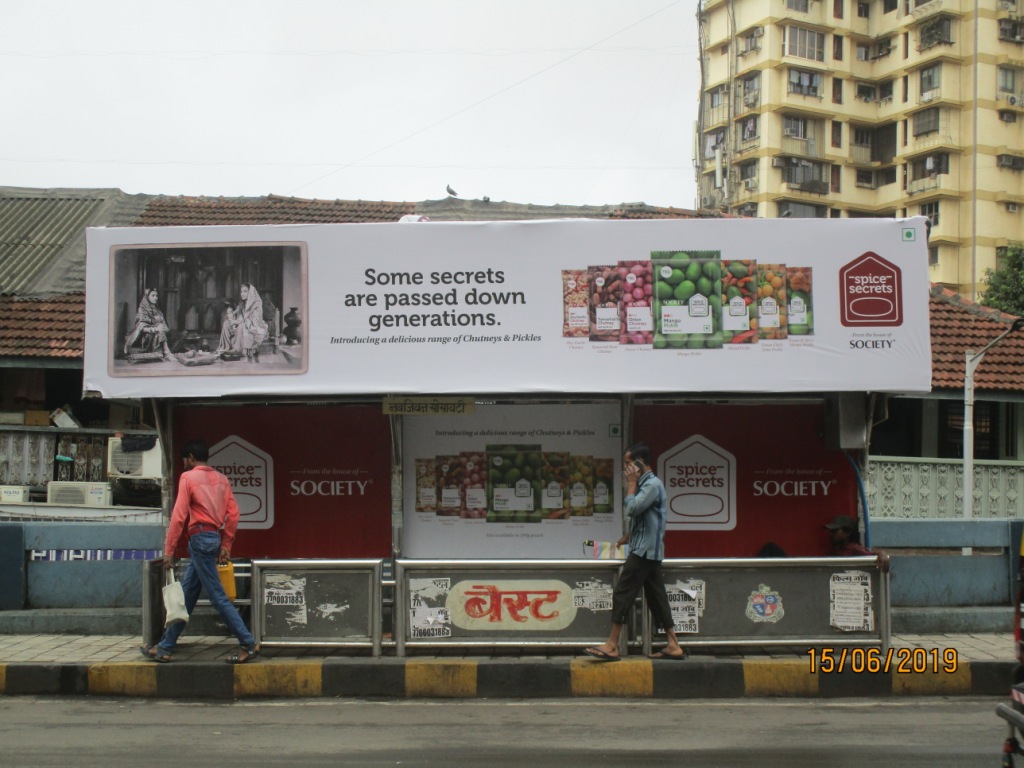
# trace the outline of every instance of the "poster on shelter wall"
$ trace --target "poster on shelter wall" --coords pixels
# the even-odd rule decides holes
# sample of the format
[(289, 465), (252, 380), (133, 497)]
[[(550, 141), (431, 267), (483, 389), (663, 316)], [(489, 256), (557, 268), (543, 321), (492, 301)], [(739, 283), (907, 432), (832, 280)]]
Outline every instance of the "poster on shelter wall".
[(472, 414), (457, 416), (409, 416), (403, 418), (403, 554), (413, 558), (566, 559), (591, 558), (594, 540), (617, 540), (622, 534), (621, 410), (617, 402), (597, 402), (584, 404), (478, 405)]
[[(391, 551), (390, 427), (379, 407), (351, 405), (294, 406), (290, 405), (191, 406), (177, 406), (173, 426), (176, 457), (187, 440), (202, 439), (210, 446), (209, 464), (227, 476), (239, 506), (240, 520), (232, 556), (244, 558), (342, 558), (387, 557)], [(182, 469), (179, 458), (174, 467), (176, 481)]]
[[(904, 220), (574, 220), (511, 222), (88, 229), (85, 389), (110, 397), (172, 397), (252, 394), (740, 392), (929, 391), (931, 370), (925, 218)], [(257, 295), (263, 307), (261, 322), (252, 308)]]

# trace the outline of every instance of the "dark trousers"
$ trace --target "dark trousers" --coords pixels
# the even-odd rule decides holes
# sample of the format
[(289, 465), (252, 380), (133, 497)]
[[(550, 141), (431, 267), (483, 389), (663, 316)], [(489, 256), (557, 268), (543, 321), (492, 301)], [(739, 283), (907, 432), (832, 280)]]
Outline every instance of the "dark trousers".
[(650, 560), (634, 554), (629, 554), (613, 591), (612, 614), (612, 623), (625, 624), (628, 613), (642, 588), (647, 599), (648, 606), (658, 626), (671, 630), (674, 626), (661, 568), (661, 561)]

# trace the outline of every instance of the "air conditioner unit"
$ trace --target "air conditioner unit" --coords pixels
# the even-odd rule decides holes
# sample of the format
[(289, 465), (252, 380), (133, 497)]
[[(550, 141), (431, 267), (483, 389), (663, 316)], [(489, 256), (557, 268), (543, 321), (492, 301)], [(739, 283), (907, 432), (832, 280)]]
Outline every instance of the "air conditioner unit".
[(773, 157), (772, 160), (772, 167), (777, 168), (784, 168), (786, 165), (786, 161), (784, 157)]
[(799, 134), (798, 130), (794, 129), (784, 129), (784, 136), (789, 137), (798, 138)]
[(1003, 0), (1000, 4), (1000, 10), (1011, 11), (1015, 9), (1016, 3), (1009, 0)]
[(1007, 212), (1012, 213), (1018, 213), (1018, 204), (1013, 202), (1007, 202), (1005, 205)]
[(874, 101), (874, 97), (870, 95), (866, 95), (862, 97), (862, 100), (867, 103), (870, 103)]
[(744, 185), (746, 190), (756, 190), (758, 185), (758, 180), (755, 178), (749, 178), (744, 181)]
[(163, 460), (161, 448), (158, 440), (150, 450), (133, 452), (123, 450), (123, 438), (109, 438), (108, 443), (107, 470), (109, 477), (120, 478), (154, 480), (160, 480), (163, 476)]
[(1016, 96), (1012, 95), (1007, 98), (1007, 100), (1010, 105), (1015, 106), (1018, 102), (1018, 100)]
[(56, 505), (98, 507), (111, 506), (111, 488), (109, 483), (50, 481), (47, 486), (47, 503)]
[(1014, 159), (1012, 155), (1006, 154), (1002, 154), (997, 156), (997, 166), (1004, 168), (1012, 168), (1014, 165)]
[(1017, 118), (1016, 114), (1012, 112), (1008, 111), (999, 111), (999, 120), (1010, 123), (1016, 122)]
[(763, 35), (764, 31), (763, 27), (756, 27), (751, 31), (751, 35), (755, 37), (759, 37)]
[(756, 106), (758, 99), (759, 94), (755, 92), (746, 94), (743, 99), (744, 105), (749, 106)]

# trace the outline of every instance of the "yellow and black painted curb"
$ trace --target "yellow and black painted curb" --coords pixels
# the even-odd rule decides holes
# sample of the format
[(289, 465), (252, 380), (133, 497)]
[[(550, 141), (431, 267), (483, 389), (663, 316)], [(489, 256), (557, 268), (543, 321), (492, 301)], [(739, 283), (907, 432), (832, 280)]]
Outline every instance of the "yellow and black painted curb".
[(899, 673), (895, 672), (826, 674), (811, 670), (806, 659), (690, 659), (680, 662), (629, 658), (613, 664), (581, 658), (538, 659), (334, 658), (317, 660), (267, 659), (237, 667), (217, 661), (176, 661), (165, 665), (146, 662), (62, 663), (0, 663), (0, 695), (88, 695), (181, 698), (235, 699), (264, 697), (523, 698), (613, 697), (674, 699), (772, 697), (845, 697), (1007, 695), (1016, 663), (1009, 661), (962, 661), (954, 672)]

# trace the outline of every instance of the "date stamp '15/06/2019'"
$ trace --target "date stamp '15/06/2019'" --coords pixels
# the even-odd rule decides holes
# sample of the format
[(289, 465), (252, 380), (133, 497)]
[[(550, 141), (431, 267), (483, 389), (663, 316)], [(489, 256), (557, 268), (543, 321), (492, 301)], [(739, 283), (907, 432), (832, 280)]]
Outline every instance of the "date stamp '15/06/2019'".
[(845, 648), (824, 647), (808, 649), (809, 672), (828, 674), (850, 672), (857, 674), (891, 673), (900, 674), (956, 674), (960, 656), (955, 648), (889, 648), (884, 650), (879, 648)]

